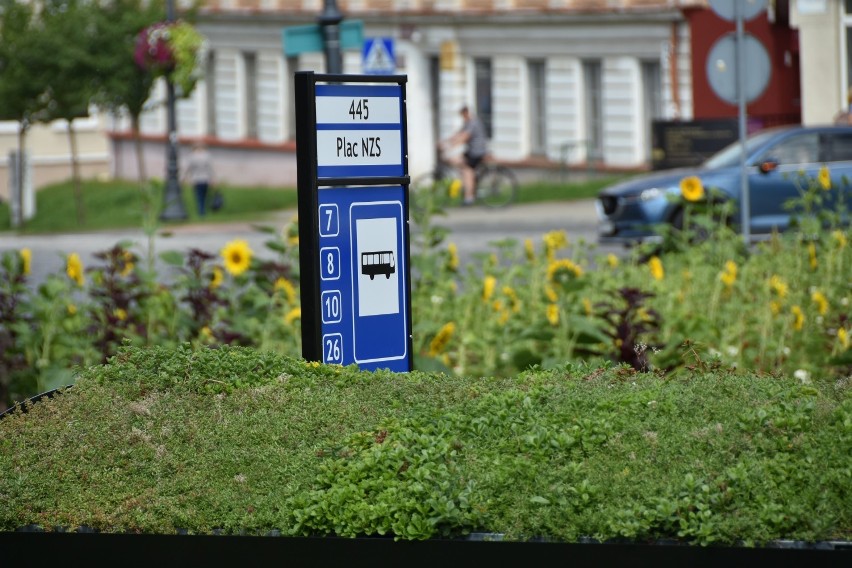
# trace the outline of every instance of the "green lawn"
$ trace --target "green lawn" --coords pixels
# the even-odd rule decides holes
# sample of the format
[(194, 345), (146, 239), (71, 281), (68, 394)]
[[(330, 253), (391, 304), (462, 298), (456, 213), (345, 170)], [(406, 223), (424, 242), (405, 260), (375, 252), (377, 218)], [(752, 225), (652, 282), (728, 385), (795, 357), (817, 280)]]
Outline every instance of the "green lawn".
[[(151, 216), (155, 221), (163, 190), (161, 183), (143, 186), (136, 182), (117, 180), (105, 182), (85, 179), (82, 186), (83, 202), (83, 222), (79, 221), (73, 184), (68, 181), (46, 187), (37, 192), (36, 216), (19, 230), (24, 233), (53, 233), (131, 228), (142, 228), (146, 210), (154, 212)], [(222, 186), (226, 206), (221, 211), (208, 213), (204, 222), (262, 221), (271, 211), (297, 207), (297, 194), (294, 188), (275, 188)], [(599, 190), (618, 178), (607, 177), (593, 180), (563, 183), (539, 182), (522, 185), (518, 194), (518, 203), (527, 203), (588, 198), (596, 196)], [(191, 188), (184, 186), (182, 195), (188, 218), (179, 224), (199, 222)], [(11, 230), (8, 202), (0, 205), (0, 231)]]
[[(25, 233), (50, 233), (143, 227), (146, 210), (154, 212), (152, 217), (156, 219), (162, 193), (162, 185), (141, 186), (136, 182), (118, 180), (106, 182), (87, 180), (82, 185), (83, 203), (83, 223), (78, 222), (78, 212), (73, 184), (69, 181), (45, 187), (37, 192), (36, 216), (20, 230)], [(224, 194), (225, 206), (221, 211), (208, 213), (205, 222), (222, 222), (263, 220), (270, 211), (295, 208), (297, 203), (297, 194), (294, 188), (223, 187), (219, 188)], [(193, 223), (199, 221), (191, 188), (184, 186), (182, 196), (188, 219), (178, 223)], [(8, 204), (3, 202), (0, 206), (0, 231), (11, 229)]]

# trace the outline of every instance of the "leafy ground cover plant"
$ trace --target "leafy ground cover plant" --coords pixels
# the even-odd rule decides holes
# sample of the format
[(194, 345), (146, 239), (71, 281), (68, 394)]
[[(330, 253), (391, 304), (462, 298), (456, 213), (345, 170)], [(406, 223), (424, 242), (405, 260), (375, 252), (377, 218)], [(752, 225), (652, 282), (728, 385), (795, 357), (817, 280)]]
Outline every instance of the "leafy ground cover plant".
[(597, 367), (574, 365), (499, 378), (420, 373), (394, 374), (310, 363), (246, 347), (196, 348), (184, 344), (175, 348), (123, 348), (107, 365), (87, 367), (72, 390), (0, 420), (0, 531), (34, 524), (45, 528), (86, 526), (103, 531), (280, 534), (289, 535), (384, 535), (410, 539), (462, 536), (472, 531), (503, 533), (508, 539), (548, 538), (573, 542), (583, 537), (638, 540), (674, 538), (688, 542), (761, 544), (773, 539), (820, 540), (849, 538), (852, 527), (848, 458), (852, 445), (850, 381), (817, 380), (810, 386), (793, 377), (704, 372), (672, 379), (622, 366)]

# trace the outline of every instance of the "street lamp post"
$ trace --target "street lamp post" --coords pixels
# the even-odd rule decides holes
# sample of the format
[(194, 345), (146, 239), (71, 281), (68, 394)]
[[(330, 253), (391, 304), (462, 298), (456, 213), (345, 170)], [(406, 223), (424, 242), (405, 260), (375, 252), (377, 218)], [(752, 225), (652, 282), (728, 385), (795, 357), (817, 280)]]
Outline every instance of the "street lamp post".
[[(166, 221), (186, 219), (188, 216), (183, 203), (178, 175), (179, 169), (178, 164), (175, 89), (170, 72), (165, 76), (167, 88), (167, 126), (168, 130), (167, 151), (166, 176), (164, 203), (164, 208), (159, 219)], [(166, 0), (166, 18), (168, 22), (173, 22), (175, 18), (174, 0)]]
[(340, 32), (339, 25), (344, 16), (338, 8), (335, 0), (324, 0), (324, 8), (318, 19), (318, 22), (322, 29), (324, 42), (324, 49), (326, 64), (326, 72), (330, 74), (342, 74), (342, 61), (340, 41)]

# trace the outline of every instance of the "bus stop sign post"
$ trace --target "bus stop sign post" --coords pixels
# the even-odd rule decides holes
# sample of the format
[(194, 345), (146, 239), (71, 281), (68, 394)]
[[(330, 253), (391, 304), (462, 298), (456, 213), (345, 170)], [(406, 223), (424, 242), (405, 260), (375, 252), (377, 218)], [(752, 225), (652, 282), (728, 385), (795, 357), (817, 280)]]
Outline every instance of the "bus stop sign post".
[(388, 369), (407, 373), (412, 368), (411, 301), (408, 190), (408, 158), (406, 137), (405, 76), (328, 75), (300, 72), (295, 75), (297, 131), (297, 169), (301, 285), (303, 357), (308, 360), (345, 365), (356, 364), (363, 369)]

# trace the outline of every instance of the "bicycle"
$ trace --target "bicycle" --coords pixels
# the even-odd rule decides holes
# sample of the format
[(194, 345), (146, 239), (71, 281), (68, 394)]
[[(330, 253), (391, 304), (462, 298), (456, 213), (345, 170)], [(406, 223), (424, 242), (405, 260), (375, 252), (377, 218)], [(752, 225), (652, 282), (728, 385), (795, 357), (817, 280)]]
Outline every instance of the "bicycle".
[[(462, 203), (463, 186), (460, 174), (457, 169), (441, 157), (437, 161), (434, 170), (415, 178), (410, 185), (410, 203), (416, 210), (439, 210), (451, 205)], [(517, 200), (518, 183), (514, 173), (506, 167), (483, 160), (475, 169), (475, 203), (495, 208), (505, 206)]]

